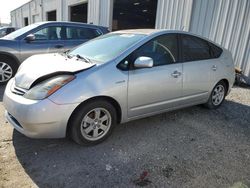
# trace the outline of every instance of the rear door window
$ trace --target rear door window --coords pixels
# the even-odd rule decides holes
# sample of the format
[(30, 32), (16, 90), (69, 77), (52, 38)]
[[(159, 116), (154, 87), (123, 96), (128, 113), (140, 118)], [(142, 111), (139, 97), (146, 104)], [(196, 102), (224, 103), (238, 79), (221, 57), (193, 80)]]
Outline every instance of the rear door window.
[(182, 35), (181, 39), (182, 43), (182, 51), (183, 61), (185, 62), (190, 61), (194, 61), (201, 60), (210, 59), (210, 47), (206, 41), (201, 39), (200, 38), (188, 35)]
[(98, 29), (89, 28), (81, 27), (66, 27), (66, 39), (69, 40), (75, 40), (79, 39), (84, 40), (89, 40), (99, 36), (102, 34)]
[(8, 34), (12, 32), (12, 28), (7, 28), (6, 34)]

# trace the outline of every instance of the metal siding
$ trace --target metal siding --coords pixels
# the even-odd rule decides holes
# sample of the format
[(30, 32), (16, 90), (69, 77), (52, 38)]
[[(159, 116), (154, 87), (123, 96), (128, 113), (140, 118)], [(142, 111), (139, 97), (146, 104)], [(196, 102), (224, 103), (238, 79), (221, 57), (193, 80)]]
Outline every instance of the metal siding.
[(89, 0), (88, 3), (88, 23), (90, 23), (98, 25), (99, 23), (99, 16), (100, 0)]
[(184, 30), (188, 31), (190, 24), (190, 20), (192, 8), (192, 4), (193, 0), (177, 0), (179, 1), (173, 0), (158, 0), (157, 11), (156, 19), (156, 23), (155, 27), (158, 29), (175, 29)]
[(243, 69), (243, 70), (246, 75), (250, 76), (250, 69), (249, 71), (250, 63), (249, 55), (250, 51), (250, 1), (246, 0), (237, 0), (239, 1), (231, 0), (193, 0), (193, 8), (190, 27), (189, 31), (203, 36), (208, 38), (216, 42), (231, 51), (234, 59), (235, 65)]
[(112, 11), (113, 4), (113, 0), (101, 0), (100, 9), (100, 20), (99, 24), (102, 26), (109, 27), (111, 30), (112, 26), (112, 19), (113, 9)]

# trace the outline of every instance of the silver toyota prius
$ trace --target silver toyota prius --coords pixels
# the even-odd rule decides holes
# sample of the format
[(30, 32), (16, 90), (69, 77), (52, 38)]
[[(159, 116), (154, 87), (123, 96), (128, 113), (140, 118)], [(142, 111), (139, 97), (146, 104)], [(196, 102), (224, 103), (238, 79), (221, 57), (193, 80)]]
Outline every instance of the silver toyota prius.
[(16, 76), (9, 81), (6, 87), (3, 101), (6, 109), (5, 115), (9, 123), (13, 125), (15, 129), (29, 137), (36, 138), (60, 138), (69, 135), (76, 142), (83, 145), (96, 144), (104, 140), (110, 135), (116, 124), (122, 123), (164, 112), (194, 105), (203, 104), (210, 109), (214, 109), (220, 106), (231, 89), (235, 78), (233, 60), (230, 52), (208, 40), (186, 32), (178, 31), (148, 29), (150, 30), (127, 30), (109, 33), (92, 40), (70, 51), (64, 53), (35, 55), (27, 59), (19, 68)]

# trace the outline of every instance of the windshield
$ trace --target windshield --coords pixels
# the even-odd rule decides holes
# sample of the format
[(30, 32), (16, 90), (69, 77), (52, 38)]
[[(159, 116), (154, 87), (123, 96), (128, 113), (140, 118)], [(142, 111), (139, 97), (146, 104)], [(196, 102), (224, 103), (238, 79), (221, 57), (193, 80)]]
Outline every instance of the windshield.
[(30, 25), (29, 25), (20, 29), (17, 30), (9, 34), (4, 37), (6, 39), (14, 39), (29, 31), (30, 30), (34, 29), (35, 28), (41, 24), (32, 24)]
[(79, 55), (83, 57), (91, 59), (98, 62), (103, 63), (111, 60), (120, 55), (121, 53), (134, 44), (144, 37), (146, 36), (142, 34), (135, 34), (115, 33), (111, 33), (99, 37), (88, 42), (72, 50), (69, 54), (74, 56)]

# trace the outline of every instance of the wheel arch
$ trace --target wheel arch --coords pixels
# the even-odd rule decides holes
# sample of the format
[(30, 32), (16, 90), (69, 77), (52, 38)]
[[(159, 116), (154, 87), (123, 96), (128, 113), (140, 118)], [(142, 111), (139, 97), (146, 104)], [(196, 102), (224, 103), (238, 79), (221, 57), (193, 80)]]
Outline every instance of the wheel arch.
[(213, 88), (220, 82), (224, 82), (226, 86), (226, 96), (228, 93), (229, 87), (229, 83), (228, 79), (224, 78), (216, 82), (212, 85), (212, 88), (210, 92), (212, 92)]
[(17, 67), (20, 65), (20, 62), (17, 57), (10, 53), (6, 52), (0, 51), (0, 61), (2, 56), (3, 57), (4, 57), (12, 59), (14, 63), (15, 63)]
[(226, 87), (226, 96), (228, 94), (229, 86), (229, 81), (228, 80), (224, 78), (225, 79), (221, 79), (218, 83), (222, 81), (225, 83)]
[(116, 111), (117, 115), (117, 123), (119, 124), (121, 122), (122, 114), (121, 107), (119, 103), (113, 98), (109, 96), (95, 96), (93, 97), (92, 97), (86, 100), (79, 104), (71, 114), (69, 119), (68, 120), (66, 131), (66, 136), (68, 136), (71, 125), (70, 124), (71, 121), (73, 116), (80, 108), (81, 107), (86, 104), (93, 101), (98, 100), (103, 100), (108, 102), (112, 105), (113, 105)]

